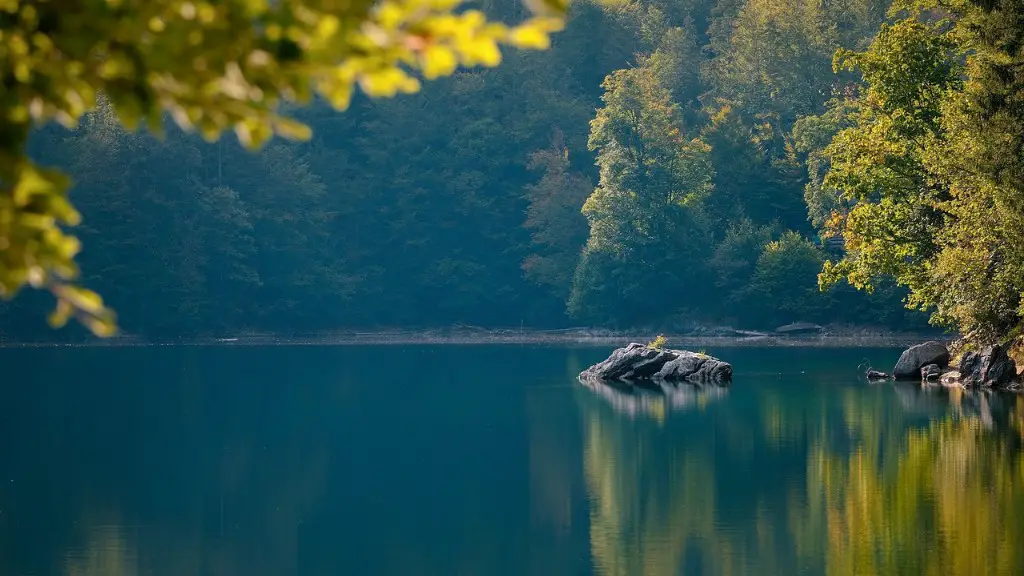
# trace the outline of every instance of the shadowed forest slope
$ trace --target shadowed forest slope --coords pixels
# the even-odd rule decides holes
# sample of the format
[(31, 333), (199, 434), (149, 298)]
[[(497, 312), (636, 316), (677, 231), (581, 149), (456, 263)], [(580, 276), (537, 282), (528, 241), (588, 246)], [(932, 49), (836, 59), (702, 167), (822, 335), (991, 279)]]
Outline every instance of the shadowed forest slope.
[[(73, 200), (82, 212), (82, 280), (116, 309), (123, 331), (153, 338), (256, 330), (305, 332), (349, 326), (433, 326), (463, 323), (486, 326), (646, 326), (675, 329), (709, 322), (756, 328), (794, 321), (842, 322), (899, 328), (923, 326), (926, 316), (902, 308), (903, 290), (883, 280), (869, 296), (842, 283), (822, 294), (816, 277), (825, 261), (841, 255), (842, 243), (823, 241), (817, 231), (837, 200), (820, 183), (829, 163), (823, 151), (846, 121), (835, 103), (860, 80), (854, 73), (832, 71), (836, 49), (865, 50), (886, 17), (887, 1), (855, 0), (838, 4), (787, 0), (582, 1), (573, 3), (567, 27), (546, 52), (511, 52), (499, 68), (460, 72), (424, 86), (422, 92), (387, 100), (357, 99), (343, 115), (323, 103), (291, 112), (313, 128), (313, 139), (300, 144), (276, 140), (255, 154), (230, 141), (211, 144), (169, 125), (164, 139), (122, 131), (109, 107), (103, 105), (72, 132), (53, 125), (36, 131), (29, 145), (36, 161), (65, 168), (74, 176)], [(10, 336), (70, 338), (76, 329), (54, 334), (38, 319), (46, 300), (28, 293), (0, 306), (3, 330)], [(499, 0), (484, 6), (496, 18), (515, 21), (520, 4)]]

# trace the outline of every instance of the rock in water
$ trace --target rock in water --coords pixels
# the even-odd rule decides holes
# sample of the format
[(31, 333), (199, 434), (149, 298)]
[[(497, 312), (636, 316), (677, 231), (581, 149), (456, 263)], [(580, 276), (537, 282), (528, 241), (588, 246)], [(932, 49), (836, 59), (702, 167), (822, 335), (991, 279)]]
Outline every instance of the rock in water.
[(868, 380), (880, 380), (887, 379), (890, 377), (887, 373), (879, 371), (869, 369), (866, 374)]
[(1001, 388), (1007, 386), (1016, 376), (1016, 366), (1014, 360), (1009, 357), (1005, 349), (999, 345), (993, 345), (984, 348), (979, 352), (968, 352), (964, 354), (960, 361), (959, 371), (961, 376), (960, 381), (964, 386)]
[(920, 373), (922, 381), (929, 382), (938, 382), (942, 373), (942, 369), (936, 364), (929, 364), (921, 369)]
[(962, 385), (960, 378), (960, 374), (957, 370), (953, 370), (942, 374), (940, 381), (941, 384), (946, 387), (961, 387)]
[(710, 356), (682, 350), (654, 349), (638, 343), (632, 343), (625, 347), (617, 349), (605, 360), (583, 371), (578, 378), (585, 381), (614, 381), (649, 380), (675, 382), (682, 381), (701, 383), (707, 382), (722, 383), (731, 381), (732, 369), (731, 365)]
[(904, 380), (917, 379), (921, 377), (921, 369), (930, 364), (935, 364), (942, 368), (948, 367), (950, 359), (950, 353), (944, 344), (936, 341), (930, 341), (910, 348), (903, 352), (893, 371), (893, 378)]

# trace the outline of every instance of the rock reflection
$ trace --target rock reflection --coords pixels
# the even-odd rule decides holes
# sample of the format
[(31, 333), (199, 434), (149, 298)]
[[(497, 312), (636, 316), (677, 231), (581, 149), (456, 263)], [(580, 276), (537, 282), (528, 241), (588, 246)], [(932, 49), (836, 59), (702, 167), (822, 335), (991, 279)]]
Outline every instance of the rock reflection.
[(703, 385), (681, 383), (647, 382), (635, 385), (609, 382), (581, 382), (584, 386), (601, 398), (617, 412), (631, 418), (650, 417), (663, 420), (668, 412), (701, 408), (727, 395), (730, 388), (713, 384)]
[(905, 383), (896, 383), (894, 387), (901, 404), (908, 414), (938, 416), (946, 414), (969, 418), (977, 418), (984, 428), (1002, 431), (1009, 430), (1013, 425), (1014, 414), (1020, 412), (1016, 409), (1021, 396), (1014, 394), (984, 389), (968, 389), (929, 384)]
[(948, 412), (950, 404), (949, 397), (952, 389), (934, 385), (924, 385), (914, 382), (897, 382), (891, 385), (898, 399), (900, 405), (908, 415), (939, 416)]

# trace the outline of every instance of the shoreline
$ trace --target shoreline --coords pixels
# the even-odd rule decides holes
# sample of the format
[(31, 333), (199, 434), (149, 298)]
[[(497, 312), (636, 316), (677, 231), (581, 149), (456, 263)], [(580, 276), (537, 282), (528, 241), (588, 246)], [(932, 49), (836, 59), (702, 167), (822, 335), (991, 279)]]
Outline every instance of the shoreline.
[[(216, 346), (336, 346), (433, 345), (527, 345), (622, 346), (632, 342), (643, 343), (654, 339), (658, 333), (634, 331), (615, 333), (606, 331), (570, 330), (537, 331), (523, 330), (472, 330), (458, 331), (424, 330), (420, 331), (394, 331), (350, 332), (306, 335), (254, 334), (225, 337), (184, 338), (176, 341), (151, 342), (128, 336), (78, 342), (0, 342), (0, 348), (101, 347)], [(701, 347), (801, 347), (830, 348), (906, 347), (929, 340), (952, 341), (955, 336), (942, 334), (859, 331), (826, 331), (820, 334), (802, 335), (785, 335), (749, 332), (731, 335), (664, 334), (670, 346), (686, 348)]]

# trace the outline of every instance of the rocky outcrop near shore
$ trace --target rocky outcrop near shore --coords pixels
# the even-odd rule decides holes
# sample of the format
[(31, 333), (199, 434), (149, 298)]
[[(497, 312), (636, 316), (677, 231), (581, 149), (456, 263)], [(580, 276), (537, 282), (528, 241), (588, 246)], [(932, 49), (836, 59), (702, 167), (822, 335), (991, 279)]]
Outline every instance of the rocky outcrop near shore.
[(583, 371), (579, 377), (583, 382), (606, 381), (628, 381), (645, 380), (671, 382), (717, 383), (727, 383), (731, 381), (732, 373), (732, 365), (708, 355), (683, 350), (657, 349), (637, 343), (632, 343), (625, 347), (617, 349), (605, 360)]
[[(912, 347), (904, 351), (893, 371), (893, 377), (899, 380), (919, 380), (923, 383), (933, 383), (948, 387), (1019, 390), (1021, 386), (1016, 363), (1008, 354), (1006, 347), (998, 344), (986, 346), (979, 350), (965, 352), (956, 366), (950, 366), (950, 352), (944, 344), (932, 341)], [(882, 376), (881, 373), (868, 372), (869, 379), (874, 375)]]
[(1005, 348), (997, 344), (983, 348), (979, 351), (966, 352), (961, 359), (959, 365), (959, 380), (962, 385), (969, 387), (1009, 388), (1017, 377), (1017, 368), (1014, 360), (1009, 357)]

